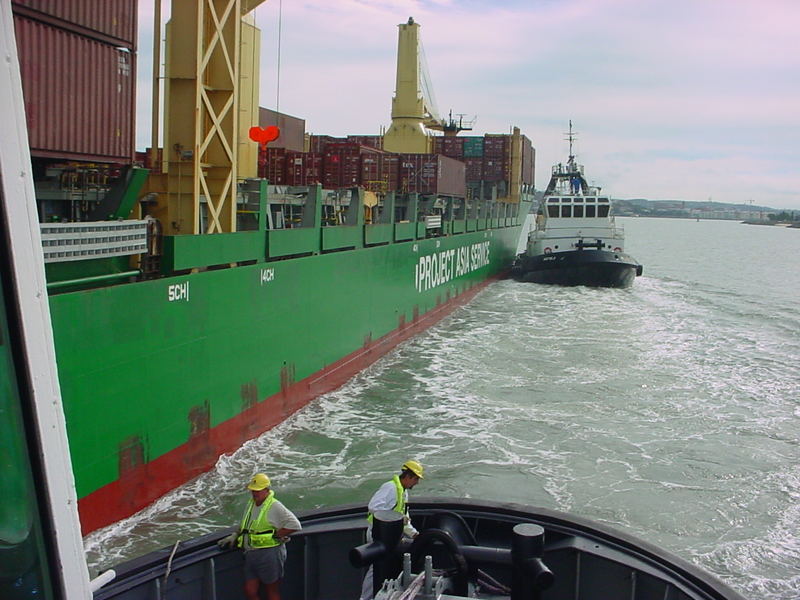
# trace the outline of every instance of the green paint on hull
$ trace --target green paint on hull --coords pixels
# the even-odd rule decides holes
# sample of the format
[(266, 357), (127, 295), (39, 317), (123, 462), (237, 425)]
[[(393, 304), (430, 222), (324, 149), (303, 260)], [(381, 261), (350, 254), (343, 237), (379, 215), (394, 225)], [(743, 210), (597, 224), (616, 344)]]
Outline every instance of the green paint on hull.
[[(212, 428), (240, 414), (246, 408), (281, 391), (282, 386), (303, 379), (414, 319), (480, 282), (508, 268), (514, 256), (521, 226), (503, 228), (262, 263), (51, 296), (50, 300), (59, 372), (78, 494), (81, 498), (116, 480), (129, 469), (167, 453), (205, 429)], [(482, 265), (481, 247), (489, 241), (488, 264)], [(419, 265), (425, 263), (421, 282)], [(468, 248), (460, 253), (446, 251)]]

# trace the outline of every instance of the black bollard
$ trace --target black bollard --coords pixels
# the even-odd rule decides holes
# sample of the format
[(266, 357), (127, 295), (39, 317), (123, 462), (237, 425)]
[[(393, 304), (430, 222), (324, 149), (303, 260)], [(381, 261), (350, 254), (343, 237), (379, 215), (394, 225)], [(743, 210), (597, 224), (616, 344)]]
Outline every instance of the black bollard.
[(350, 561), (353, 566), (362, 568), (371, 564), (373, 568), (373, 593), (376, 595), (386, 577), (393, 577), (399, 574), (398, 559), (394, 551), (403, 536), (404, 520), (403, 515), (395, 511), (387, 511), (377, 511), (373, 514), (372, 533), (372, 542), (351, 549), (349, 556)]
[(544, 546), (544, 530), (541, 526), (529, 523), (523, 523), (515, 525), (513, 529), (511, 556), (512, 560), (513, 572), (511, 600), (539, 600), (541, 591), (551, 586), (554, 580), (553, 574), (542, 561)]

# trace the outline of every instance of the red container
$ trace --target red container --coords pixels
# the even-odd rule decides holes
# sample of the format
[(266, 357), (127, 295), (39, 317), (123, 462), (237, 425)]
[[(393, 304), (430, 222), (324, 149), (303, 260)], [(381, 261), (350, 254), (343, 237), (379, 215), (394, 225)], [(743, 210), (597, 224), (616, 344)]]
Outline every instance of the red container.
[(463, 161), (465, 165), (465, 176), (467, 182), (479, 182), (483, 177), (483, 157), (475, 157), (473, 158), (464, 158)]
[(379, 154), (368, 153), (363, 155), (361, 161), (361, 171), (360, 180), (363, 187), (368, 190), (375, 191), (380, 191), (385, 185), (383, 169), (383, 156)]
[(508, 179), (505, 167), (505, 160), (501, 157), (497, 158), (493, 157), (484, 157), (482, 168), (483, 169), (482, 180), (489, 182), (495, 182)]
[(329, 189), (346, 188), (361, 185), (362, 177), (362, 157), (367, 155), (372, 156), (379, 155), (380, 151), (373, 148), (367, 147), (355, 142), (329, 142), (324, 153), (323, 178), (323, 186)]
[(457, 137), (442, 137), (442, 149), (441, 154), (453, 158), (460, 160), (463, 158), (464, 139)]
[(260, 151), (258, 177), (266, 178), (270, 184), (277, 185), (286, 185), (286, 157), (287, 151), (283, 148), (271, 148), (267, 147), (265, 154), (263, 150)]
[(484, 138), (484, 157), (502, 158), (506, 153), (506, 149), (508, 145), (506, 139), (508, 136), (504, 134), (486, 134)]
[(309, 152), (316, 153), (323, 153), (326, 151), (328, 143), (341, 143), (346, 142), (346, 138), (340, 138), (324, 135), (309, 135)]
[(135, 47), (137, 36), (137, 0), (14, 0), (13, 10), (15, 14), (40, 21), (109, 43), (127, 42), (126, 46)]
[(451, 158), (440, 155), (426, 154), (401, 154), (399, 170), (399, 190), (403, 192), (416, 192), (426, 194), (439, 194), (463, 197), (466, 191), (465, 170), (464, 163)]
[(315, 153), (286, 152), (285, 161), (285, 183), (288, 185), (295, 185), (302, 186), (311, 185), (322, 182), (322, 155)]
[(378, 135), (347, 135), (347, 142), (354, 142), (364, 146), (382, 150), (383, 148), (383, 137)]
[(388, 153), (382, 157), (382, 175), (388, 186), (388, 191), (395, 191), (399, 190), (399, 176), (400, 154)]
[(129, 49), (106, 43), (17, 15), (14, 20), (18, 47), (27, 125), (32, 156), (99, 162), (131, 163), (134, 155), (135, 115), (135, 54)]

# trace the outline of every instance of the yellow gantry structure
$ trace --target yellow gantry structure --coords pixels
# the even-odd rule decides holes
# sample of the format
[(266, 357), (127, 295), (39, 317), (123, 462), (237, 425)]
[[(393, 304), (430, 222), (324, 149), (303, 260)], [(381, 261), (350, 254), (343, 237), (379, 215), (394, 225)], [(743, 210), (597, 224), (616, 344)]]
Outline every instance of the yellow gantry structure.
[(420, 60), (420, 51), (419, 26), (411, 17), (407, 23), (399, 25), (396, 82), (396, 89), (392, 102), (391, 125), (384, 135), (384, 149), (391, 152), (406, 153), (430, 153), (432, 148), (431, 135), (427, 128), (438, 124), (438, 116), (423, 92), (422, 80), (423, 72)]
[(156, 205), (150, 212), (162, 222), (166, 234), (188, 234), (232, 232), (236, 230), (237, 181), (244, 177), (256, 177), (258, 146), (247, 138), (249, 128), (258, 124), (258, 78), (260, 33), (247, 15), (265, 0), (171, 0), (171, 17), (166, 33), (166, 51), (163, 174), (159, 180), (151, 182), (149, 190), (159, 193)]

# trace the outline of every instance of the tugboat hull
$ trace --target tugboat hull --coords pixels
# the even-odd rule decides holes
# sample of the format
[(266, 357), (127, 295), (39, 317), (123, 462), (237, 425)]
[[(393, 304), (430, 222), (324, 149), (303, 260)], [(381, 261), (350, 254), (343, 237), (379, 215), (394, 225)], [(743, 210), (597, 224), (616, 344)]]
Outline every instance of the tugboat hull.
[(627, 253), (587, 249), (530, 256), (523, 254), (518, 257), (511, 271), (512, 277), (519, 281), (570, 286), (579, 286), (625, 288), (632, 284), (636, 276), (642, 274), (642, 266)]

